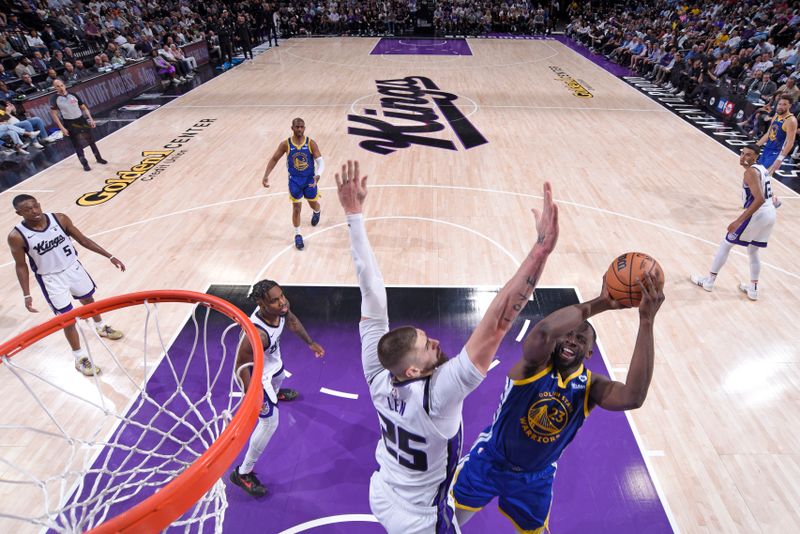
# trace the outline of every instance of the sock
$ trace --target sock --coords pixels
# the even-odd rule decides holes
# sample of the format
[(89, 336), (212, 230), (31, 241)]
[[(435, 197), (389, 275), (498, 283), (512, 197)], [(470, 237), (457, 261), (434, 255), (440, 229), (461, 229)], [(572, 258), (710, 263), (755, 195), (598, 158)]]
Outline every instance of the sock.
[(101, 319), (100, 321), (96, 321), (94, 324), (96, 330), (101, 330), (106, 326), (103, 320)]
[(734, 245), (726, 240), (723, 240), (719, 247), (717, 252), (712, 262), (710, 270), (710, 278), (712, 282), (715, 281), (717, 275), (726, 262), (729, 254)]
[(313, 210), (313, 213), (318, 214), (321, 212), (321, 208), (318, 210)]
[(83, 348), (78, 348), (80, 349), (74, 350), (72, 352), (75, 360), (79, 360), (82, 358), (87, 356), (87, 353), (85, 352)]
[(295, 235), (300, 235), (300, 227), (298, 226), (299, 227), (294, 227)]
[(278, 426), (279, 418), (279, 412), (277, 406), (271, 406), (272, 414), (267, 417), (260, 417), (256, 427), (252, 433), (245, 458), (238, 470), (240, 475), (251, 473), (258, 459), (263, 452)]
[(747, 249), (749, 258), (750, 270), (750, 277), (751, 281), (758, 281), (760, 274), (760, 269), (761, 267), (759, 255), (759, 247), (749, 245)]

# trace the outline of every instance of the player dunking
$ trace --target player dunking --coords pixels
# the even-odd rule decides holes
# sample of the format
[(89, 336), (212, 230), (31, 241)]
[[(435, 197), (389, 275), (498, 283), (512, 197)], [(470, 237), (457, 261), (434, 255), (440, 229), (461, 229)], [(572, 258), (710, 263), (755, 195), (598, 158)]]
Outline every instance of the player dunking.
[(691, 281), (708, 292), (712, 291), (718, 274), (724, 265), (733, 246), (739, 245), (747, 248), (750, 266), (750, 283), (739, 283), (739, 289), (746, 294), (750, 300), (758, 300), (758, 283), (761, 265), (758, 251), (766, 246), (776, 220), (776, 209), (771, 200), (772, 196), (771, 178), (768, 170), (761, 164), (756, 164), (759, 148), (756, 144), (741, 148), (740, 165), (745, 168), (743, 184), (743, 203), (744, 211), (732, 222), (728, 225), (726, 238), (722, 241), (714, 258), (708, 276), (694, 275), (690, 277)]
[(542, 532), (547, 530), (553, 485), (558, 459), (595, 406), (617, 411), (639, 408), (644, 401), (652, 378), (654, 362), (653, 321), (664, 299), (663, 291), (649, 272), (640, 283), (643, 297), (639, 306), (639, 330), (626, 382), (615, 382), (605, 376), (592, 374), (582, 363), (590, 355), (597, 335), (586, 319), (601, 312), (621, 308), (620, 304), (609, 297), (605, 284), (600, 296), (592, 300), (557, 310), (538, 323), (524, 341), (522, 357), (509, 372), (501, 402), (492, 424), (483, 432), (461, 463), (453, 488), (458, 523), (463, 526), (472, 516), (497, 495), (499, 509), (511, 520), (520, 532)]
[[(33, 196), (22, 194), (13, 198), (13, 205), (17, 214), (23, 217), (23, 221), (16, 225), (8, 236), (8, 244), (15, 262), (18, 281), (23, 293), (25, 305), (28, 311), (35, 313), (29, 282), (29, 271), (24, 259), (27, 255), (36, 279), (51, 309), (57, 314), (64, 313), (72, 309), (71, 299), (76, 299), (85, 305), (95, 301), (93, 296), (96, 286), (77, 258), (77, 251), (73, 243), (73, 239), (86, 248), (109, 259), (114, 266), (125, 272), (124, 264), (80, 231), (64, 213), (43, 213), (39, 203)], [(64, 332), (73, 352), (76, 369), (88, 377), (100, 373), (100, 368), (92, 364), (85, 351), (81, 348), (79, 335), (75, 323), (64, 327)], [(113, 340), (121, 339), (124, 334), (105, 324), (100, 314), (93, 317), (98, 335)]]
[[(263, 280), (254, 285), (249, 298), (255, 301), (258, 307), (253, 313), (250, 318), (258, 330), (264, 349), (264, 362), (261, 380), (264, 390), (264, 401), (257, 425), (252, 434), (243, 463), (231, 472), (230, 480), (254, 497), (262, 497), (268, 492), (252, 470), (277, 428), (279, 419), (278, 400), (278, 392), (285, 375), (280, 349), (280, 338), (285, 326), (308, 345), (309, 349), (319, 358), (324, 355), (324, 348), (313, 341), (299, 320), (290, 310), (290, 305), (281, 288), (275, 281)], [(243, 391), (247, 391), (251, 378), (251, 367), (242, 368), (253, 361), (253, 350), (248, 339), (244, 337), (239, 346), (235, 367), (243, 383)]]
[(534, 210), (538, 240), (514, 276), (499, 292), (458, 356), (448, 359), (437, 342), (422, 330), (409, 326), (389, 330), (387, 296), (380, 270), (367, 238), (362, 211), (367, 192), (366, 177), (360, 177), (358, 162), (349, 162), (336, 177), (339, 200), (346, 213), (352, 254), (362, 298), (360, 325), (363, 369), (373, 403), (378, 413), (383, 439), (377, 446), (376, 457), (380, 467), (370, 480), (370, 509), (388, 533), (421, 534), (459, 532), (448, 499), (448, 490), (461, 450), (461, 411), (464, 398), (481, 383), (503, 338), (533, 292), (558, 236), (558, 218), (549, 183), (544, 185), (544, 207), (541, 215)]
[[(793, 101), (789, 95), (784, 94), (779, 97), (776, 106), (776, 113), (771, 122), (769, 129), (757, 142), (757, 146), (764, 146), (757, 163), (763, 166), (771, 177), (782, 165), (784, 160), (793, 149), (798, 125), (797, 118), (789, 112)], [(778, 199), (774, 197), (776, 207), (780, 206)]]
[(263, 187), (269, 187), (269, 175), (282, 156), (287, 154), (287, 165), (289, 176), (289, 187), (290, 199), (293, 205), (292, 221), (295, 232), (295, 245), (298, 250), (302, 250), (305, 246), (300, 231), (300, 219), (303, 197), (307, 200), (313, 211), (311, 222), (312, 226), (316, 226), (319, 222), (321, 209), (319, 199), (318, 183), (324, 169), (324, 162), (317, 143), (313, 140), (305, 136), (305, 125), (302, 118), (294, 118), (291, 128), (293, 133), (285, 142), (281, 142), (267, 165), (262, 181)]

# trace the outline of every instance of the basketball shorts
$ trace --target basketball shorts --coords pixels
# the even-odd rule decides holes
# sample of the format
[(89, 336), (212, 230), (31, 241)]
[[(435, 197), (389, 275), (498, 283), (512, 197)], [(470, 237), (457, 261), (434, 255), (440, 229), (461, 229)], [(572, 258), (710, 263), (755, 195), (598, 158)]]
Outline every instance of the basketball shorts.
[(763, 165), (765, 168), (769, 169), (770, 167), (775, 161), (780, 153), (780, 149), (776, 150), (773, 150), (765, 148), (760, 155), (756, 163)]
[(314, 180), (313, 176), (304, 181), (303, 181), (290, 177), (289, 182), (289, 186), (290, 200), (294, 203), (300, 203), (304, 198), (310, 201), (316, 201), (320, 197), (318, 186), (314, 185)]
[(273, 407), (277, 406), (278, 401), (277, 394), (286, 376), (282, 362), (280, 360), (280, 355), (278, 352), (278, 357), (279, 367), (276, 369), (274, 365), (269, 365), (275, 361), (265, 363), (264, 378), (261, 383), (264, 389), (264, 397), (260, 417), (267, 417), (271, 416)]
[(726, 240), (730, 243), (745, 246), (752, 245), (763, 248), (767, 247), (769, 237), (773, 229), (776, 218), (776, 211), (771, 205), (771, 199), (766, 199), (766, 202), (770, 204), (767, 209), (760, 209), (748, 219), (741, 224), (733, 233), (727, 233)]
[(460, 534), (460, 530), (455, 521), (453, 508), (449, 502), (445, 502), (438, 506), (423, 506), (411, 504), (400, 496), (384, 481), (379, 472), (374, 472), (370, 481), (369, 496), (370, 508), (373, 514), (389, 534)]
[(84, 299), (92, 296), (97, 286), (78, 260), (72, 265), (60, 273), (46, 274), (35, 274), (36, 279), (40, 286), (46, 300), (55, 314), (65, 313), (73, 308), (72, 299)]
[(538, 472), (520, 472), (512, 470), (490, 456), (483, 448), (486, 443), (478, 442), (473, 447), (469, 454), (462, 459), (452, 490), (456, 508), (477, 512), (494, 498), (498, 496), (498, 507), (501, 513), (511, 520), (519, 531), (538, 533), (547, 532), (550, 507), (552, 500), (552, 488), (556, 470), (554, 465)]

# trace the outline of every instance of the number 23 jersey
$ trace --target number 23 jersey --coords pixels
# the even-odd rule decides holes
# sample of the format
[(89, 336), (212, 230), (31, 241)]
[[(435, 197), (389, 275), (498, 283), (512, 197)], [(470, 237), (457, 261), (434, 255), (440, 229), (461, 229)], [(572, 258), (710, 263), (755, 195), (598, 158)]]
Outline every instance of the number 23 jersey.
[(438, 501), (446, 497), (462, 448), (461, 412), (464, 398), (480, 384), (484, 377), (469, 358), (465, 348), (455, 357), (435, 369), (431, 376), (397, 383), (389, 371), (374, 365), (377, 361), (377, 343), (368, 343), (367, 337), (380, 337), (375, 330), (388, 331), (388, 323), (379, 320), (365, 319), (361, 323), (362, 346), (362, 360), (373, 403), (378, 413), (382, 436), (376, 448), (376, 459), (380, 466), (378, 475), (402, 498), (413, 505), (436, 506)]

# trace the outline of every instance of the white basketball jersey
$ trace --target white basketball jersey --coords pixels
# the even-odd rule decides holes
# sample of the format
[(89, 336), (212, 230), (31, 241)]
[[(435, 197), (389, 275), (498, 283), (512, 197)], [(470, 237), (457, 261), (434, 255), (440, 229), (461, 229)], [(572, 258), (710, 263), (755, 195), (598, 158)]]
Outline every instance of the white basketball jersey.
[[(765, 201), (760, 207), (758, 211), (774, 211), (775, 208), (772, 202), (772, 195), (771, 178), (766, 168), (763, 165), (755, 164), (750, 167), (759, 173), (761, 190), (764, 197)], [(754, 196), (745, 182), (743, 182), (743, 207), (746, 208), (750, 206), (754, 200)]]
[(30, 229), (21, 222), (15, 226), (25, 240), (25, 251), (29, 258), (31, 268), (35, 274), (56, 274), (64, 271), (73, 265), (78, 260), (77, 252), (71, 239), (58, 222), (54, 214), (46, 212), (47, 224), (44, 230), (39, 231)]
[(271, 380), (273, 376), (281, 370), (283, 366), (279, 345), (281, 336), (285, 323), (285, 317), (280, 317), (278, 326), (272, 326), (266, 323), (261, 317), (258, 309), (251, 314), (250, 318), (256, 327), (267, 334), (269, 341), (269, 346), (265, 346), (263, 356), (264, 360), (262, 378), (262, 382), (266, 389), (270, 390), (267, 385)]
[(381, 467), (378, 474), (399, 497), (412, 504), (422, 506), (439, 506), (446, 502), (449, 487), (461, 452), (463, 435), (461, 421), (461, 411), (464, 398), (484, 379), (471, 362), (464, 348), (460, 354), (440, 366), (429, 377), (397, 383), (386, 369), (372, 377), (369, 384), (371, 397), (379, 417), (382, 435), (376, 450), (376, 459)]

